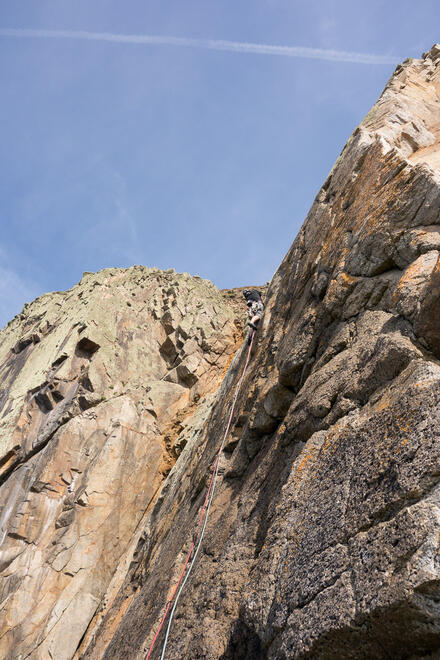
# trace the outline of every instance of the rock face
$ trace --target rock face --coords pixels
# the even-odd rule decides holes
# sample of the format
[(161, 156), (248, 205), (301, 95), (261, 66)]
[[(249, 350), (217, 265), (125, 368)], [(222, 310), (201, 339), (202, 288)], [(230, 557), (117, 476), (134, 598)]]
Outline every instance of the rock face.
[(113, 268), (84, 276), (80, 284), (67, 293), (50, 294), (35, 301), (3, 331), (0, 357), (2, 380), (0, 523), (2, 545), (0, 551), (2, 629), (0, 648), (1, 658), (71, 658), (109, 587), (116, 590), (123, 563), (129, 560), (131, 546), (162, 482), (185, 445), (187, 429), (201, 423), (211, 398), (231, 360), (240, 334), (228, 302), (211, 283), (185, 275), (139, 267), (121, 271)]
[[(166, 658), (237, 660), (436, 658), (440, 651), (440, 323), (440, 46), (436, 46), (420, 60), (408, 60), (398, 67), (377, 104), (353, 134), (317, 196), (302, 229), (270, 284), (259, 338), (238, 401), (234, 425), (221, 460), (221, 471), (201, 553), (181, 598), (168, 642)], [(235, 387), (244, 364), (246, 346), (239, 349), (227, 370), (239, 339), (234, 302), (205, 282), (137, 267), (88, 275), (71, 292), (43, 297), (32, 305), (3, 332), (2, 531), (2, 656), (14, 658), (144, 658), (188, 551), (214, 457), (222, 439)], [(163, 631), (152, 657), (160, 658)]]

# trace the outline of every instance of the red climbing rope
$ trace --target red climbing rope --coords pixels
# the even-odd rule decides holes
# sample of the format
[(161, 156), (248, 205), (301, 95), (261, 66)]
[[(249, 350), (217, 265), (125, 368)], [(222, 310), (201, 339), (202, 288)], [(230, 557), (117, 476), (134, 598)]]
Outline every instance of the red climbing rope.
[[(219, 460), (228, 434), (230, 429), (238, 396), (249, 364), (255, 333), (253, 330), (250, 342), (245, 365), (235, 392), (227, 425), (214, 465), (210, 482), (198, 520), (191, 546), (182, 569), (179, 575), (178, 580), (167, 603), (159, 626), (153, 639), (145, 660), (149, 660), (156, 641), (162, 628), (177, 591), (179, 588), (179, 592), (174, 603), (170, 618), (161, 656), (163, 658), (173, 615), (179, 597), (193, 566), (202, 541), (214, 492), (218, 469)], [(190, 567), (181, 587), (180, 586), (196, 544), (197, 542), (197, 547), (191, 562)], [(198, 538), (200, 527), (203, 519), (204, 522), (200, 538)], [(205, 512), (206, 516), (204, 520)]]

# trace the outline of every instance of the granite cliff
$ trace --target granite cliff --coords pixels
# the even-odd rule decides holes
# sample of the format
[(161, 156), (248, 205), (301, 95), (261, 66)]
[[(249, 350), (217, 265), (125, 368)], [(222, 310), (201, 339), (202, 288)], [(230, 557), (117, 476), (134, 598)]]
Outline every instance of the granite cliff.
[[(440, 45), (420, 58), (399, 65), (377, 103), (352, 135), (320, 191), (298, 235), (268, 287), (264, 317), (221, 464), (221, 472), (201, 554), (179, 604), (167, 648), (167, 658), (248, 659), (392, 659), (440, 657), (440, 323)], [(3, 331), (0, 338), (1, 410), (1, 509), (0, 656), (10, 659), (144, 658), (185, 557), (244, 358), (239, 292), (219, 292), (211, 283), (183, 274), (136, 267), (88, 274), (70, 292), (45, 295), (28, 306)], [(161, 636), (153, 657), (160, 657)]]
[(1, 356), (1, 481), (0, 494), (2, 635), (0, 641), (0, 657), (71, 658), (98, 607), (111, 590), (117, 589), (127, 561), (143, 527), (143, 519), (156, 498), (161, 485), (185, 445), (188, 436), (202, 426), (214, 392), (229, 365), (241, 335), (230, 301), (207, 280), (136, 266), (128, 270), (108, 269), (96, 274), (88, 273), (70, 292), (45, 295), (28, 306), (2, 332)]

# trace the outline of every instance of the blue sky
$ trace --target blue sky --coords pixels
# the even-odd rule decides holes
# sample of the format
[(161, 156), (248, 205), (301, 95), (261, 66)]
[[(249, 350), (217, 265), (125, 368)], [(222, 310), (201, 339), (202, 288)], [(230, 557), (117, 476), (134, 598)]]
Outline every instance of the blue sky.
[[(0, 327), (19, 311), (24, 303), (47, 291), (67, 289), (80, 279), (83, 271), (138, 264), (185, 271), (211, 279), (219, 288), (256, 284), (269, 280), (294, 238), (320, 186), (353, 129), (376, 100), (394, 69), (393, 60), (419, 56), (439, 39), (440, 5), (435, 1), (277, 0), (170, 0), (3, 0), (0, 9), (0, 64), (2, 148), (0, 171), (2, 231), (0, 241)], [(6, 28), (163, 36), (333, 50), (387, 56), (388, 63), (358, 63), (178, 46), (60, 38), (1, 35)]]

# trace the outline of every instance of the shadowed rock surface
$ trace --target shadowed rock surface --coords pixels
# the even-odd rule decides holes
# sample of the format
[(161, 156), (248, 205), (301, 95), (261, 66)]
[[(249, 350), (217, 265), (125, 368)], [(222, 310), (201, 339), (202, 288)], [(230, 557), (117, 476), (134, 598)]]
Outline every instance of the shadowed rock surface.
[[(221, 472), (201, 554), (179, 603), (167, 648), (167, 658), (237, 660), (437, 658), (440, 652), (440, 363), (440, 46), (435, 46), (420, 60), (408, 60), (398, 67), (377, 104), (353, 134), (317, 196), (304, 225), (269, 286), (264, 317), (227, 446), (221, 460)], [(3, 656), (13, 658), (144, 658), (187, 552), (247, 349), (241, 346), (227, 370), (239, 340), (235, 292), (219, 292), (208, 282), (138, 267), (87, 275), (71, 292), (42, 297), (2, 332), (3, 415), (2, 564)], [(159, 659), (163, 632), (152, 657)]]

